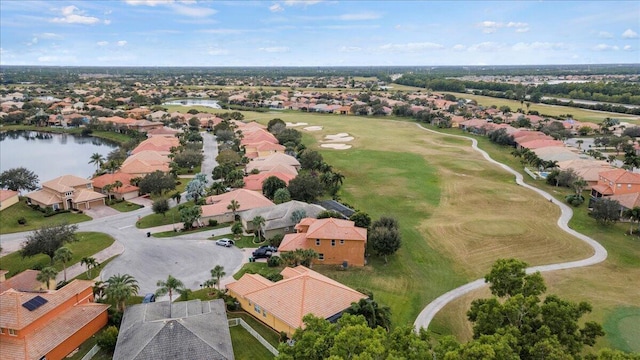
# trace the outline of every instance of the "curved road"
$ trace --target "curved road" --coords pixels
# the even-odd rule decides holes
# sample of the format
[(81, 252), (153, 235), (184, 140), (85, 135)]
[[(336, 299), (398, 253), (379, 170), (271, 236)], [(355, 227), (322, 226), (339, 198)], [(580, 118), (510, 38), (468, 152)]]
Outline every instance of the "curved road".
[[(425, 128), (419, 124), (416, 124), (420, 129), (442, 135), (460, 138), (472, 141), (472, 148), (483, 156), (488, 161), (499, 166), (515, 176), (516, 182), (519, 185), (529, 189), (548, 199), (552, 199), (553, 203), (561, 208), (561, 215), (557, 222), (558, 226), (564, 231), (587, 243), (594, 249), (594, 255), (588, 258), (576, 261), (554, 264), (531, 267), (527, 269), (527, 273), (552, 271), (582, 267), (593, 265), (604, 261), (607, 257), (607, 252), (605, 248), (593, 239), (578, 232), (568, 227), (568, 223), (574, 213), (570, 207), (554, 198), (549, 193), (527, 184), (523, 180), (523, 176), (508, 166), (494, 160), (483, 150), (477, 147), (477, 140), (466, 136), (450, 134), (445, 134), (429, 129)], [(430, 323), (438, 312), (450, 302), (472, 291), (481, 288), (486, 284), (483, 278), (466, 284), (450, 291), (437, 298), (425, 307), (420, 313), (414, 323), (415, 328), (423, 328), (427, 329)]]

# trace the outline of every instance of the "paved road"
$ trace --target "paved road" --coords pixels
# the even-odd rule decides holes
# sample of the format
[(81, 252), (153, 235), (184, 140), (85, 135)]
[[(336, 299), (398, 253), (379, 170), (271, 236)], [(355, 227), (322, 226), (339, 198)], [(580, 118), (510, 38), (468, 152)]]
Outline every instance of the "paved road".
[[(564, 231), (574, 236), (590, 245), (594, 250), (594, 254), (590, 257), (582, 260), (555, 264), (545, 265), (528, 268), (526, 273), (532, 273), (538, 271), (543, 272), (583, 267), (593, 265), (604, 261), (607, 257), (607, 252), (605, 248), (593, 239), (575, 231), (568, 227), (568, 223), (574, 213), (570, 207), (554, 198), (548, 193), (525, 183), (521, 174), (509, 167), (492, 159), (485, 151), (477, 147), (477, 140), (466, 136), (445, 134), (425, 128), (418, 124), (417, 125), (420, 129), (441, 135), (450, 136), (466, 139), (472, 141), (472, 148), (477, 151), (488, 161), (499, 166), (515, 176), (516, 183), (537, 193), (547, 199), (551, 199), (561, 210), (561, 215), (557, 222), (558, 226)], [(464, 295), (485, 285), (484, 279), (479, 279), (447, 292), (437, 298), (425, 307), (420, 313), (414, 323), (415, 328), (427, 328), (434, 317), (440, 310), (450, 302)]]
[(201, 165), (201, 173), (207, 174), (208, 186), (210, 186), (213, 181), (212, 176), (212, 172), (214, 168), (218, 165), (217, 161), (215, 160), (218, 154), (218, 150), (217, 143), (215, 136), (210, 132), (202, 132), (201, 134), (203, 138), (203, 145), (204, 159)]

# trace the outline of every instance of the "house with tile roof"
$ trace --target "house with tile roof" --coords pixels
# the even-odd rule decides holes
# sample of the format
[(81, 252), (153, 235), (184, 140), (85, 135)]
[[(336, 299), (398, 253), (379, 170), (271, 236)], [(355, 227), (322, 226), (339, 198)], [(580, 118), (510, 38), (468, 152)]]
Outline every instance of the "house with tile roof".
[(283, 181), (288, 185), (290, 180), (296, 177), (296, 174), (287, 173), (281, 172), (270, 171), (266, 171), (255, 174), (250, 174), (244, 178), (244, 189), (262, 192), (262, 187), (265, 180), (273, 176), (278, 178)]
[(218, 299), (209, 301), (194, 300), (173, 303), (166, 301), (140, 304), (129, 306), (125, 311), (119, 333), (113, 357), (114, 360), (174, 359), (179, 360), (204, 359), (227, 360), (234, 360), (234, 355), (224, 301)]
[(350, 266), (364, 266), (366, 263), (365, 254), (367, 239), (367, 228), (356, 227), (354, 221), (331, 218), (323, 219), (317, 219), (308, 217), (303, 219), (295, 227), (296, 233), (285, 235), (278, 249), (281, 252), (294, 251), (297, 249), (311, 249), (317, 252), (319, 255), (318, 259), (314, 259), (313, 263), (318, 264), (341, 265), (345, 263)]
[(0, 293), (0, 357), (4, 360), (29, 360), (36, 359), (59, 360), (65, 357), (107, 324), (108, 317), (107, 312), (109, 305), (94, 303), (93, 290), (93, 281), (75, 280), (58, 290), (37, 292), (31, 291), (22, 291), (11, 288)]
[(286, 147), (277, 143), (272, 143), (268, 141), (261, 141), (253, 143), (244, 143), (245, 155), (250, 159), (261, 157), (265, 157), (275, 153), (285, 153)]
[(303, 266), (298, 266), (294, 268), (286, 267), (281, 273), (284, 279), (277, 282), (272, 282), (257, 274), (245, 274), (237, 281), (226, 285), (229, 294), (237, 299), (243, 309), (268, 326), (277, 331), (287, 333), (290, 337), (296, 329), (304, 327), (302, 319), (305, 315), (310, 314), (335, 322), (351, 304), (367, 297), (363, 294)]
[[(0, 294), (9, 289), (13, 289), (19, 291), (31, 292), (32, 291), (43, 291), (49, 288), (55, 288), (56, 284), (55, 278), (51, 280), (48, 287), (46, 283), (41, 282), (37, 280), (37, 277), (40, 272), (36, 270), (27, 269), (13, 276), (8, 279), (0, 277)], [(8, 273), (6, 270), (4, 274)]]
[(166, 173), (170, 170), (169, 166), (170, 160), (167, 155), (164, 155), (158, 152), (149, 150), (145, 150), (130, 156), (124, 161), (119, 170), (119, 172), (130, 174), (136, 177), (143, 177), (148, 174), (158, 171)]
[(564, 147), (564, 143), (561, 141), (550, 139), (536, 139), (529, 141), (517, 144), (518, 149), (524, 148), (533, 150), (534, 149), (542, 148), (547, 147)]
[(66, 175), (44, 182), (41, 189), (30, 193), (26, 195), (28, 203), (38, 205), (44, 208), (49, 207), (54, 210), (63, 209), (63, 210), (74, 209), (85, 210), (93, 207), (105, 205), (105, 201), (106, 195), (97, 192), (93, 190), (93, 184), (91, 180), (86, 179), (72, 175)]
[(232, 211), (227, 208), (232, 200), (238, 201), (239, 207), (235, 212), (238, 214), (256, 208), (272, 206), (275, 204), (259, 192), (243, 189), (237, 189), (226, 193), (218, 195), (210, 196), (206, 198), (206, 205), (201, 206), (202, 212), (200, 220), (206, 222), (210, 220), (215, 220), (221, 223), (234, 221), (234, 215)]
[(251, 233), (257, 230), (251, 221), (256, 217), (260, 216), (265, 219), (265, 223), (261, 228), (264, 238), (269, 239), (276, 235), (282, 235), (294, 233), (296, 224), (292, 217), (294, 211), (304, 211), (307, 217), (316, 217), (325, 209), (318, 205), (305, 203), (299, 201), (294, 200), (268, 207), (261, 207), (246, 211), (240, 214), (240, 219), (246, 232)]
[(616, 170), (611, 170), (600, 172), (597, 184), (592, 186), (591, 195), (592, 198), (599, 198), (605, 196), (628, 194), (640, 192), (640, 174), (634, 173), (621, 169), (614, 169)]
[[(92, 179), (95, 192), (96, 191), (102, 193), (108, 196), (111, 195), (119, 200), (128, 200), (139, 196), (139, 188), (131, 184), (131, 180), (135, 175), (121, 172), (117, 172), (112, 174), (107, 173), (96, 177)], [(105, 186), (115, 184), (118, 180), (123, 185), (118, 188), (113, 187), (110, 191), (106, 191)]]
[(0, 211), (1, 211), (19, 202), (19, 192), (17, 191), (2, 189), (0, 189)]
[[(259, 157), (252, 160), (247, 164), (246, 168), (246, 172), (249, 173), (254, 169), (256, 169), (261, 172), (264, 171), (275, 171), (274, 169), (277, 167), (290, 167), (294, 170), (296, 175), (300, 167), (300, 163), (295, 157), (281, 153), (275, 153), (265, 157)], [(293, 171), (290, 170), (286, 173), (290, 173)]]

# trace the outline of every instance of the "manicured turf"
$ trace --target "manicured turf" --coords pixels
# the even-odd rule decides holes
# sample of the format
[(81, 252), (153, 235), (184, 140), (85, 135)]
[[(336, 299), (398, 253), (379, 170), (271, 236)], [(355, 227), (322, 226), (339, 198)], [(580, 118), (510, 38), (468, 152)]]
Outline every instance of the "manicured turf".
[(241, 269), (237, 273), (233, 274), (233, 278), (237, 280), (241, 278), (245, 273), (259, 273), (264, 275), (269, 274), (277, 274), (282, 271), (283, 267), (268, 267), (266, 262), (254, 262), (252, 263), (245, 263)]
[(234, 356), (236, 360), (252, 360), (273, 359), (274, 355), (267, 350), (261, 343), (246, 330), (241, 325), (230, 327), (231, 336), (234, 352)]
[[(165, 225), (169, 225), (175, 223), (180, 222), (180, 217), (178, 209), (178, 206), (172, 207), (169, 211), (164, 214), (151, 214), (142, 218), (136, 222), (136, 226), (141, 229), (144, 229), (159, 226)], [(183, 204), (193, 205), (193, 201), (185, 203), (180, 203)]]
[(261, 322), (257, 320), (253, 317), (247, 313), (243, 311), (238, 311), (234, 312), (227, 312), (227, 316), (229, 319), (234, 318), (241, 318), (252, 328), (257, 332), (268, 342), (273, 346), (277, 348), (279, 343), (279, 334), (274, 330), (266, 326)]
[[(96, 253), (110, 246), (115, 241), (112, 237), (104, 233), (90, 232), (78, 232), (76, 235), (78, 241), (65, 244), (73, 253), (72, 259), (67, 266), (80, 262), (83, 257), (92, 256)], [(18, 251), (0, 258), (0, 262), (2, 269), (9, 271), (9, 276), (12, 276), (22, 271), (36, 267), (46, 267), (50, 265), (50, 260), (47, 255), (41, 254), (31, 257), (22, 258)], [(54, 267), (62, 273), (63, 268), (62, 263), (56, 262)], [(94, 270), (93, 274), (99, 273)]]
[[(66, 213), (62, 213), (49, 217), (45, 217), (43, 212), (33, 209), (26, 204), (23, 197), (19, 202), (2, 211), (0, 223), (0, 234), (5, 234), (19, 232), (29, 231), (38, 229), (46, 224), (61, 223), (77, 223), (91, 220), (91, 217), (83, 214)], [(18, 224), (19, 218), (23, 218), (27, 221), (25, 225)]]
[(609, 343), (614, 347), (621, 350), (631, 352), (640, 352), (640, 321), (640, 307), (617, 307), (613, 312), (609, 314), (603, 324)]
[(119, 202), (116, 202), (108, 206), (120, 212), (127, 212), (134, 211), (143, 207), (142, 205), (136, 204), (127, 201), (123, 201)]
[(97, 267), (92, 269), (90, 273), (92, 277), (89, 277), (86, 271), (86, 266), (83, 268), (85, 271), (79, 275), (74, 278), (74, 279), (85, 280), (93, 280), (98, 277), (103, 268), (116, 257), (115, 256), (113, 257), (108, 259), (100, 263), (101, 264)]

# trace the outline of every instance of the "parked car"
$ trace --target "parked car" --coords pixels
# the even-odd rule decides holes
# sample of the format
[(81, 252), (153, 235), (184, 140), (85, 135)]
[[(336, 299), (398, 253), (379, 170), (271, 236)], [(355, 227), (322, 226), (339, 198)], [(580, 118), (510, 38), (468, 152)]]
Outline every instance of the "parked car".
[(278, 251), (276, 247), (269, 245), (263, 245), (259, 247), (259, 249), (263, 249), (263, 248), (268, 250), (272, 252), (276, 252)]
[(216, 245), (228, 247), (230, 247), (234, 245), (234, 241), (229, 239), (223, 238), (225, 239), (220, 239), (216, 241)]
[(273, 251), (269, 250), (266, 248), (259, 248), (252, 253), (252, 257), (255, 259), (264, 258), (269, 258), (273, 255)]
[(155, 299), (155, 294), (151, 293), (147, 293), (143, 299), (142, 303), (148, 303), (155, 302), (156, 298)]

